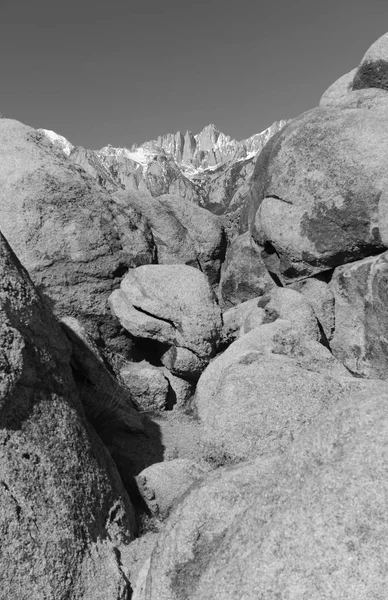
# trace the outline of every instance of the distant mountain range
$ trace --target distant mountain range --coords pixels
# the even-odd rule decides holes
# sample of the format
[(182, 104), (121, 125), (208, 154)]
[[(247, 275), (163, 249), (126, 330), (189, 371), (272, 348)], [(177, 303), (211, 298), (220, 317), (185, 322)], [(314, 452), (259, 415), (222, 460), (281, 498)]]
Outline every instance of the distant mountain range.
[(228, 214), (233, 215), (243, 203), (249, 190), (249, 181), (257, 157), (269, 139), (289, 122), (282, 120), (272, 124), (269, 128), (242, 141), (234, 140), (209, 123), (198, 135), (188, 131), (184, 134), (179, 131), (174, 134), (168, 133), (153, 140), (127, 148), (118, 148), (108, 145), (97, 151), (74, 146), (64, 137), (52, 131), (41, 129), (44, 134), (72, 160), (82, 167), (103, 186), (109, 190), (126, 189), (148, 192), (153, 196), (168, 194), (179, 195), (204, 207), (219, 215)]

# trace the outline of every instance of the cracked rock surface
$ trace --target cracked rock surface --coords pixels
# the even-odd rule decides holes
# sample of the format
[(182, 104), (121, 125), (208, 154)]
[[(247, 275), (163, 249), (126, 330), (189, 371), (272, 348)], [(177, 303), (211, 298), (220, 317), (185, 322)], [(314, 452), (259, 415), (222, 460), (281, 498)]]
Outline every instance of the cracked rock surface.
[(109, 300), (112, 310), (126, 330), (132, 335), (138, 338), (144, 338), (161, 343), (160, 356), (163, 363), (171, 372), (181, 376), (198, 377), (214, 353), (219, 342), (221, 333), (221, 312), (206, 276), (197, 269), (184, 265), (146, 265), (130, 270), (124, 278), (119, 289), (113, 292)]
[(46, 599), (99, 600), (123, 600), (128, 597), (129, 583), (122, 569), (120, 558), (120, 547), (134, 538), (135, 528), (133, 508), (119, 478), (116, 468), (97, 435), (86, 423), (70, 370), (70, 346), (60, 327), (36, 291), (27, 274), (0, 233), (0, 541), (0, 599), (37, 600)]

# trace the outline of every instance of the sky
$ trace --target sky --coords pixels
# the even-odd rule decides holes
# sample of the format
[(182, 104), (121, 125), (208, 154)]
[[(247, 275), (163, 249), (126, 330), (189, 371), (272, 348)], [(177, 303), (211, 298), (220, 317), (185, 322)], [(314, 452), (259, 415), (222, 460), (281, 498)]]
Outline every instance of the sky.
[(17, 119), (33, 127), (51, 129), (67, 137), (73, 144), (97, 149), (107, 144), (129, 147), (157, 137), (163, 133), (190, 130), (197, 133), (210, 122), (226, 133), (239, 140), (263, 130), (276, 120), (291, 118), (317, 105), (322, 94), (332, 82), (358, 65), (368, 47), (388, 29), (388, 0), (298, 0), (211, 0), (205, 1), (103, 0), (1, 0), (0, 17), (0, 112), (3, 116)]

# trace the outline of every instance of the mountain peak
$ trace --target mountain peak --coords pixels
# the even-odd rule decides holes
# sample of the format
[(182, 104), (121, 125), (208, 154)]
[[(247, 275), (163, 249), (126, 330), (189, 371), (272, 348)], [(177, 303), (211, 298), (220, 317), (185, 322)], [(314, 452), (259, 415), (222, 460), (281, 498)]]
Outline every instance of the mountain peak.
[(38, 131), (45, 135), (51, 142), (54, 146), (58, 147), (63, 151), (66, 156), (70, 155), (74, 147), (64, 136), (58, 134), (54, 131), (40, 128)]
[(220, 130), (212, 123), (210, 123), (202, 129), (201, 133), (208, 132), (215, 132), (219, 134), (220, 132)]

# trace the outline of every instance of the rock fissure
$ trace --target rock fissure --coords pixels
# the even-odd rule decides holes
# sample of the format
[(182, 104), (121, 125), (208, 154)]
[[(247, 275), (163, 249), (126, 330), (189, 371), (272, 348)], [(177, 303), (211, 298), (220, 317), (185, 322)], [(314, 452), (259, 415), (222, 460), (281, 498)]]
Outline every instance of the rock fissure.
[(153, 313), (145, 309), (137, 304), (133, 304), (134, 308), (141, 313), (146, 315), (156, 320), (158, 320), (166, 323), (176, 330), (180, 333), (182, 333), (182, 329), (180, 325), (176, 323), (172, 320), (161, 316), (158, 314)]

